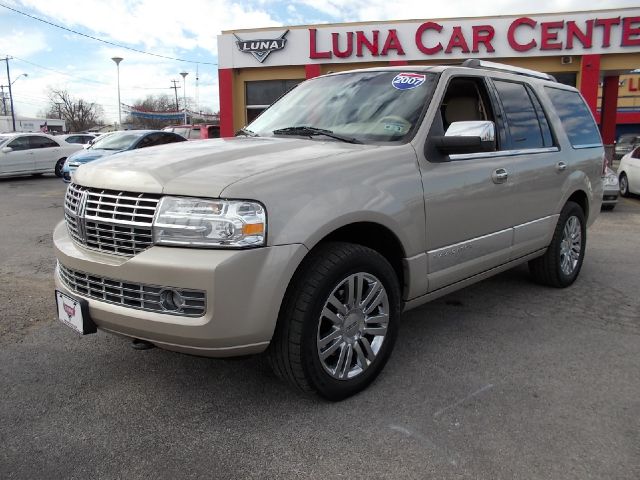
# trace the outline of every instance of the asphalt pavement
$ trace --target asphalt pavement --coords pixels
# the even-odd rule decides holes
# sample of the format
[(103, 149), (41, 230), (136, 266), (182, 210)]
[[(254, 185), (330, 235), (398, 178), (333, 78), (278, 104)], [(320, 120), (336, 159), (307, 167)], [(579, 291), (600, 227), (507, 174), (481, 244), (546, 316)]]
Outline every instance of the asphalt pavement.
[(578, 282), (561, 291), (532, 284), (525, 265), (442, 298), (404, 315), (396, 348), (382, 375), (364, 392), (338, 404), (300, 395), (276, 379), (261, 356), (229, 361), (200, 358), (159, 350), (137, 351), (127, 341), (103, 332), (81, 338), (56, 320), (52, 273), (55, 263), (50, 235), (62, 215), (64, 186), (57, 178), (49, 176), (0, 180), (0, 479), (174, 479), (178, 478), (261, 479), (360, 479), (640, 479), (640, 200), (623, 199), (613, 212), (603, 212), (588, 233), (587, 256)]

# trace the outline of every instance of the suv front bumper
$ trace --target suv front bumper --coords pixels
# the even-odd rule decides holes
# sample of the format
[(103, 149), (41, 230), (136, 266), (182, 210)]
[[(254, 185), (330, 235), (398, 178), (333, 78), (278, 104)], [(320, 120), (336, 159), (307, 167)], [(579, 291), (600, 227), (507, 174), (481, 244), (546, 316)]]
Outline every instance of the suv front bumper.
[(65, 224), (61, 222), (57, 225), (53, 236), (55, 253), (59, 263), (69, 269), (95, 276), (127, 283), (205, 291), (206, 309), (204, 315), (196, 317), (133, 308), (88, 297), (78, 293), (63, 281), (57, 267), (55, 277), (56, 288), (69, 295), (86, 299), (89, 304), (89, 315), (99, 329), (126, 336), (146, 340), (166, 349), (203, 356), (222, 357), (258, 353), (267, 347), (273, 333), (282, 299), (295, 270), (308, 251), (303, 245), (297, 244), (242, 250), (179, 248), (154, 246), (133, 257), (123, 257), (95, 252), (79, 246), (69, 237)]

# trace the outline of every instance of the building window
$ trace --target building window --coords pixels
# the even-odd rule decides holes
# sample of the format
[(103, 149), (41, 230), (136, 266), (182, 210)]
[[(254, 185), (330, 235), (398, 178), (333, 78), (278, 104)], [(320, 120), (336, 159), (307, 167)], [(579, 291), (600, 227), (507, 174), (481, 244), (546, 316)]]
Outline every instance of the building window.
[(246, 82), (245, 87), (246, 121), (247, 124), (253, 121), (257, 116), (282, 95), (302, 81), (301, 79), (290, 79), (288, 80), (267, 80)]

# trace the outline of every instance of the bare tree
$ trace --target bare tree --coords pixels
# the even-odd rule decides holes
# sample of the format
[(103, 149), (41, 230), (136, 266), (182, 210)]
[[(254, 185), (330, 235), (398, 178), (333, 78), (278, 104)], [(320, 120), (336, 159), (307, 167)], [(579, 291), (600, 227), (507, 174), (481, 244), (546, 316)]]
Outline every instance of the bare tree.
[(101, 106), (95, 103), (72, 97), (67, 90), (50, 89), (49, 94), (49, 104), (47, 116), (51, 118), (59, 118), (65, 120), (68, 131), (77, 132), (84, 131), (102, 123), (101, 118), (103, 114), (103, 110)]

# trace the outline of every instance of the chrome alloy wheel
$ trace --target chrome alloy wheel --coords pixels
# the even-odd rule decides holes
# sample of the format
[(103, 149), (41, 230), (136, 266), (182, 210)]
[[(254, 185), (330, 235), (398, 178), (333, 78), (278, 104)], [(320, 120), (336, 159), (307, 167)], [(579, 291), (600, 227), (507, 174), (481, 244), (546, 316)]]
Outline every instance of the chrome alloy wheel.
[(568, 276), (572, 274), (577, 266), (580, 258), (582, 247), (582, 234), (580, 221), (576, 216), (572, 216), (567, 219), (564, 228), (560, 248), (560, 264), (562, 272)]
[(325, 371), (335, 379), (349, 380), (363, 373), (376, 358), (385, 339), (389, 322), (389, 300), (383, 284), (376, 276), (364, 272), (360, 272), (351, 275), (341, 281), (333, 290), (326, 301), (319, 319), (317, 337), (317, 351), (320, 362)]

